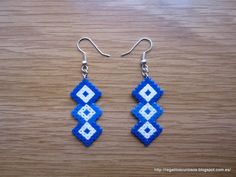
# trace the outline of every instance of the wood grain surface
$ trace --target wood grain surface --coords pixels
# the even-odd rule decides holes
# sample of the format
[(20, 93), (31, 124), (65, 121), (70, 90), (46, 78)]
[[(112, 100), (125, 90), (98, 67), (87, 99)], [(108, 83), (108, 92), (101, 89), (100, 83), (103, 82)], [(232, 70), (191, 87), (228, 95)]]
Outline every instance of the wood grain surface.
[[(17, 177), (68, 177), (72, 176), (83, 177), (114, 177), (179, 176), (183, 177), (196, 176), (208, 176), (221, 177), (236, 176), (236, 0), (168, 0), (162, 1), (134, 0), (104, 1), (94, 0), (90, 1), (72, 0), (1, 0), (0, 5), (0, 177), (12, 176)], [(130, 109), (136, 105), (136, 101), (131, 97), (131, 92), (142, 79), (139, 66), (141, 52), (149, 45), (145, 42), (141, 43), (131, 55), (121, 58), (120, 54), (128, 50), (139, 38), (145, 36), (150, 37), (154, 43), (154, 47), (147, 57), (151, 77), (165, 90), (165, 94), (158, 103), (164, 108), (165, 112), (157, 121), (165, 128), (163, 134), (146, 149), (130, 132), (130, 128), (136, 123), (136, 119), (130, 114)], [(103, 93), (103, 97), (96, 103), (102, 108), (104, 112), (98, 123), (104, 130), (103, 135), (89, 148), (85, 148), (71, 133), (71, 129), (78, 123), (71, 117), (70, 112), (76, 105), (70, 98), (69, 94), (82, 78), (80, 70), (82, 57), (75, 47), (76, 41), (83, 36), (91, 37), (102, 50), (112, 55), (109, 59), (99, 55), (89, 42), (82, 42), (81, 47), (88, 53), (89, 71), (89, 78)], [(157, 172), (156, 168), (201, 168), (229, 168), (231, 172), (171, 172)]]

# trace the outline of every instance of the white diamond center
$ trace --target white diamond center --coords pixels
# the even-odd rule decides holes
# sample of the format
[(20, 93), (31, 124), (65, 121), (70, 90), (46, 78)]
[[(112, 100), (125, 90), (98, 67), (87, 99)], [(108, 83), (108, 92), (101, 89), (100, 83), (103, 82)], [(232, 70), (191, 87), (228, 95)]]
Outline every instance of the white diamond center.
[(147, 120), (148, 120), (157, 112), (155, 108), (153, 108), (153, 106), (148, 103), (146, 103), (139, 111), (140, 114)]
[(95, 94), (87, 85), (85, 85), (75, 94), (86, 103), (90, 102), (89, 101)]
[(78, 111), (78, 115), (80, 115), (83, 119), (84, 117), (84, 120), (88, 121), (96, 112), (88, 105), (87, 104), (85, 105)]
[(142, 134), (146, 139), (148, 139), (157, 131), (155, 127), (147, 121), (143, 126), (138, 129), (138, 132)]
[(87, 121), (79, 130), (78, 132), (87, 140), (89, 140), (96, 132), (96, 131)]
[(157, 93), (149, 84), (148, 84), (140, 90), (139, 93), (148, 103)]

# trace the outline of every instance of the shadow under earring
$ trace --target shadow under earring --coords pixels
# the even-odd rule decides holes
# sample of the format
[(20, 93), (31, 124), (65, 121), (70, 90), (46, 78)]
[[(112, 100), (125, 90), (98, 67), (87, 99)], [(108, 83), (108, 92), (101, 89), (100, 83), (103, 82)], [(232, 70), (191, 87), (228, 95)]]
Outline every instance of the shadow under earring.
[(132, 95), (137, 99), (139, 103), (131, 110), (132, 113), (138, 120), (137, 124), (131, 129), (131, 132), (146, 146), (147, 146), (160, 135), (163, 130), (163, 129), (156, 121), (162, 114), (163, 113), (163, 109), (156, 103), (159, 99), (164, 93), (164, 91), (148, 76), (149, 72), (146, 57), (146, 53), (147, 53), (151, 50), (153, 45), (151, 39), (147, 38), (141, 38), (128, 52), (121, 55), (122, 56), (124, 56), (131, 53), (133, 50), (141, 41), (145, 40), (149, 42), (150, 43), (150, 47), (144, 52), (143, 52), (140, 65), (141, 67), (142, 72), (142, 76), (144, 77), (143, 81), (132, 91)]
[(106, 54), (99, 50), (97, 46), (95, 44), (90, 38), (85, 37), (78, 40), (77, 45), (78, 50), (83, 54), (83, 59), (81, 69), (83, 77), (83, 79), (74, 89), (71, 93), (71, 98), (77, 102), (78, 104), (71, 113), (72, 115), (78, 122), (77, 126), (72, 130), (72, 132), (76, 137), (79, 140), (86, 146), (90, 146), (101, 134), (102, 133), (102, 129), (96, 122), (102, 114), (102, 110), (97, 106), (96, 106), (95, 102), (101, 97), (102, 93), (99, 89), (90, 82), (88, 78), (88, 69), (87, 58), (86, 54), (79, 46), (79, 45), (82, 40), (86, 40), (90, 41), (93, 46), (97, 49), (100, 54), (107, 57), (111, 56), (107, 54)]

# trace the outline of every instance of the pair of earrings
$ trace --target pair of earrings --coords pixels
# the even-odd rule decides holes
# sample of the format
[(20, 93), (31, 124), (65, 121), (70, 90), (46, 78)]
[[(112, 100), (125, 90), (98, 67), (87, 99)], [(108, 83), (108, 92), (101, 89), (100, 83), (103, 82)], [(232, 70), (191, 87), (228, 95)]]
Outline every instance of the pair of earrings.
[[(138, 100), (138, 104), (131, 110), (132, 113), (138, 120), (137, 124), (130, 130), (146, 147), (155, 139), (160, 135), (163, 129), (155, 120), (160, 117), (164, 110), (156, 103), (163, 94), (164, 92), (148, 75), (149, 72), (147, 64), (146, 55), (152, 48), (153, 45), (151, 39), (147, 38), (141, 38), (128, 52), (121, 55), (121, 57), (131, 53), (134, 49), (141, 41), (145, 40), (149, 42), (150, 46), (147, 50), (143, 52), (140, 63), (142, 75), (144, 78), (142, 82), (132, 91), (132, 95)], [(94, 103), (102, 96), (102, 92), (88, 80), (88, 71), (87, 56), (85, 52), (81, 49), (79, 45), (82, 40), (86, 40), (90, 41), (92, 45), (96, 48), (99, 53), (104, 56), (109, 57), (110, 55), (102, 52), (90, 38), (85, 37), (78, 40), (77, 45), (78, 50), (83, 54), (83, 59), (81, 68), (83, 79), (74, 89), (71, 93), (71, 98), (75, 100), (78, 104), (71, 113), (72, 115), (78, 122), (77, 126), (71, 131), (76, 137), (79, 140), (86, 146), (90, 146), (102, 133), (102, 129), (96, 122), (102, 114), (102, 110)]]

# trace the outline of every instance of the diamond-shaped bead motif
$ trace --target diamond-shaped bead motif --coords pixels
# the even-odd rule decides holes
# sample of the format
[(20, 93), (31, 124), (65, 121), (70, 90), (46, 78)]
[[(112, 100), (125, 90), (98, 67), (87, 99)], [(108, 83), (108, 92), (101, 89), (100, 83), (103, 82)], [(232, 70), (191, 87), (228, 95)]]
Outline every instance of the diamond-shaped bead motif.
[(83, 79), (74, 89), (71, 93), (71, 97), (79, 104), (84, 104), (95, 103), (100, 96), (101, 96), (101, 92), (87, 79)]
[(94, 93), (88, 86), (84, 85), (76, 94), (76, 96), (80, 98), (82, 100), (83, 100), (84, 103), (87, 103), (95, 94)]
[(163, 94), (164, 92), (151, 78), (147, 77), (133, 90), (132, 94), (139, 102), (139, 104), (135, 107), (132, 110), (133, 115), (138, 119), (138, 123), (132, 128), (131, 132), (146, 146), (147, 146), (155, 139), (160, 135), (163, 129), (157, 122), (156, 124), (156, 119), (160, 117), (163, 112), (163, 110), (156, 102)]
[(143, 99), (145, 99), (148, 103), (157, 93), (149, 84), (145, 84), (147, 85), (145, 86), (139, 91), (139, 95), (141, 95)]
[(146, 103), (139, 111), (140, 114), (147, 120), (148, 120), (157, 112), (155, 108), (152, 107), (154, 106), (152, 106), (148, 103)]
[(96, 130), (87, 122), (79, 129), (78, 133), (79, 133), (87, 140), (89, 140), (96, 132)]
[(148, 121), (142, 125), (138, 130), (138, 132), (142, 134), (146, 139), (148, 139), (157, 131), (155, 127), (153, 127)]
[(71, 98), (75, 100), (78, 104), (71, 113), (74, 118), (79, 121), (78, 125), (72, 130), (72, 132), (85, 146), (89, 146), (99, 137), (102, 132), (102, 128), (98, 125), (96, 124), (96, 120), (101, 116), (102, 112), (102, 111), (99, 107), (94, 104), (101, 95), (101, 92), (87, 79), (83, 79), (74, 89), (71, 93)]
[(97, 113), (90, 107), (90, 106), (86, 104), (86, 105), (83, 106), (77, 113), (83, 118), (84, 118), (85, 121), (87, 121), (95, 114)]

